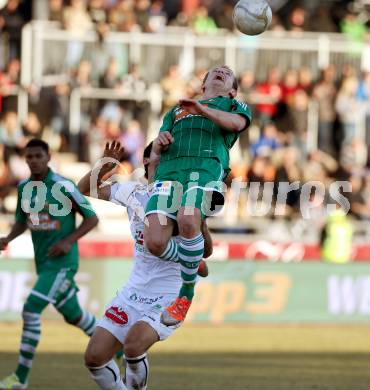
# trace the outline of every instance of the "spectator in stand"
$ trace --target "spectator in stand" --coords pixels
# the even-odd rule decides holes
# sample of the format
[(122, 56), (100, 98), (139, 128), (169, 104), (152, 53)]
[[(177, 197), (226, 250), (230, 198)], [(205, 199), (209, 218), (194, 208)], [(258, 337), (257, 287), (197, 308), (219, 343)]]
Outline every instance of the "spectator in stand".
[(2, 111), (17, 110), (17, 102), (9, 96), (11, 90), (13, 86), (19, 85), (20, 73), (20, 61), (17, 59), (12, 59), (8, 64), (7, 68), (5, 72), (0, 72), (0, 114)]
[(283, 80), (281, 84), (282, 98), (282, 102), (289, 106), (291, 106), (293, 102), (294, 96), (296, 92), (299, 88), (299, 83), (298, 72), (293, 69), (289, 69), (285, 74), (283, 78)]
[(60, 83), (55, 86), (54, 92), (51, 97), (50, 107), (51, 105), (50, 123), (52, 130), (55, 134), (60, 134), (63, 138), (68, 139), (69, 134), (68, 127), (69, 106), (70, 86), (66, 83)]
[(298, 89), (292, 97), (292, 101), (291, 105), (289, 109), (290, 112), (291, 126), (292, 131), (295, 137), (295, 140), (302, 151), (305, 149), (304, 146), (306, 142), (306, 139), (308, 127), (308, 117), (309, 97), (306, 92), (302, 89)]
[(354, 14), (349, 11), (345, 16), (343, 20), (341, 21), (340, 26), (341, 32), (345, 34), (355, 42), (362, 43), (364, 40), (367, 32), (367, 28), (361, 19)]
[(104, 74), (101, 78), (99, 84), (101, 88), (107, 88), (114, 89), (119, 87), (121, 83), (121, 79), (119, 74), (118, 73), (118, 63), (116, 59), (117, 58), (111, 58), (108, 64), (108, 66)]
[(367, 163), (368, 154), (367, 147), (366, 143), (362, 140), (355, 137), (351, 142), (343, 145), (340, 152), (340, 164), (344, 167), (349, 167), (350, 171), (353, 172), (358, 171), (362, 171), (366, 167)]
[(167, 23), (167, 15), (164, 10), (164, 4), (162, 0), (153, 0), (149, 10), (149, 20), (148, 22), (150, 31), (155, 32), (159, 32), (163, 31)]
[(338, 31), (338, 30), (332, 18), (328, 4), (322, 4), (318, 6), (310, 19), (310, 31), (317, 32), (324, 32), (333, 33)]
[[(250, 167), (247, 172), (247, 182), (249, 183), (248, 196), (248, 203), (247, 212), (251, 213), (252, 216), (261, 213), (265, 215), (270, 211), (271, 213), (271, 202), (273, 198), (273, 187), (269, 186), (265, 187), (265, 183), (273, 182), (275, 175), (275, 169), (270, 160), (268, 155), (257, 155), (252, 161)], [(263, 202), (265, 199), (266, 203)]]
[(368, 172), (366, 176), (362, 181), (356, 174), (351, 176), (350, 181), (352, 185), (353, 191), (350, 196), (351, 213), (359, 219), (369, 221), (370, 219), (370, 175)]
[(178, 101), (184, 97), (186, 93), (186, 83), (184, 79), (180, 75), (178, 65), (171, 65), (167, 73), (162, 79), (160, 83), (164, 94), (163, 101), (164, 106), (163, 109), (164, 112), (168, 111), (170, 107), (171, 107), (178, 103)]
[(216, 24), (213, 18), (209, 15), (208, 10), (205, 6), (199, 6), (191, 17), (191, 26), (196, 34), (212, 34), (216, 33), (218, 29)]
[(273, 152), (281, 147), (281, 145), (279, 137), (279, 133), (274, 123), (271, 122), (264, 125), (263, 129), (259, 138), (255, 143), (251, 145), (251, 153), (253, 157), (261, 155), (265, 156), (269, 155)]
[(131, 64), (128, 72), (123, 78), (121, 88), (122, 86), (124, 92), (129, 93), (138, 93), (136, 94), (144, 93), (146, 90), (146, 83), (144, 79), (141, 75), (139, 65), (135, 64)]
[(115, 30), (123, 32), (129, 32), (134, 30), (137, 26), (137, 22), (136, 17), (133, 6), (133, 0), (118, 0), (115, 6), (110, 10), (108, 19), (110, 23), (114, 28)]
[(321, 77), (319, 81), (313, 89), (313, 96), (318, 104), (319, 116), (318, 139), (318, 145), (319, 149), (331, 155), (334, 155), (334, 149), (333, 130), (336, 117), (335, 105), (335, 101), (337, 90), (334, 82), (335, 70), (334, 66), (330, 66), (322, 71)]
[(18, 149), (23, 147), (25, 143), (25, 139), (23, 136), (22, 131), (18, 123), (18, 118), (15, 112), (10, 111), (5, 114), (4, 118), (0, 122), (0, 143), (6, 146), (10, 150)]
[[(141, 75), (139, 66), (133, 63), (130, 67), (129, 72), (123, 77), (122, 82), (120, 87), (123, 92), (140, 96), (146, 95), (147, 89), (146, 82)], [(131, 100), (133, 101), (125, 101), (123, 104), (124, 109), (131, 114), (128, 120), (135, 118), (139, 121), (142, 129), (149, 129), (149, 120), (151, 109), (150, 104), (147, 100), (139, 101)]]
[(307, 160), (304, 164), (302, 169), (304, 182), (314, 181), (318, 181), (323, 183), (327, 188), (332, 181), (329, 177), (334, 175), (338, 168), (338, 164), (336, 160), (328, 154), (319, 150), (310, 153)]
[(145, 141), (144, 134), (140, 126), (140, 123), (136, 120), (132, 120), (128, 123), (127, 128), (120, 137), (120, 140), (125, 149), (128, 155), (128, 159), (131, 164), (135, 167), (139, 166), (142, 159), (142, 153), (144, 146)]
[(370, 71), (365, 71), (367, 72), (364, 72), (360, 81), (359, 82), (358, 89), (356, 93), (356, 96), (359, 101), (363, 102), (364, 108), (366, 112), (366, 116), (365, 123), (366, 131), (365, 140), (366, 144), (370, 146)]
[(258, 103), (255, 108), (260, 116), (260, 119), (262, 123), (268, 122), (272, 120), (278, 112), (278, 105), (282, 98), (282, 89), (280, 85), (281, 78), (279, 69), (275, 67), (269, 70), (267, 81), (263, 83), (257, 85), (255, 91), (254, 98)]
[(63, 24), (64, 18), (63, 14), (64, 14), (64, 8), (63, 0), (49, 0), (49, 20), (57, 22)]
[(98, 116), (92, 124), (91, 129), (88, 134), (89, 156), (89, 161), (93, 166), (101, 156), (101, 148), (103, 147), (105, 140), (106, 128), (107, 120), (101, 116)]
[(107, 23), (107, 10), (105, 6), (105, 0), (90, 0), (88, 7), (88, 11), (91, 20), (95, 25), (96, 26)]
[(76, 40), (72, 41), (68, 41), (66, 60), (67, 67), (75, 66), (81, 59), (84, 47), (83, 43), (77, 39), (87, 33), (87, 31), (92, 30), (93, 24), (90, 16), (87, 10), (85, 0), (70, 0), (70, 5), (64, 9), (63, 18), (64, 25), (66, 29), (70, 31), (76, 38)]
[(295, 8), (294, 8), (289, 16), (287, 24), (287, 29), (290, 31), (300, 32), (307, 31), (308, 29), (307, 13), (305, 9), (299, 6)]
[(203, 82), (203, 80), (207, 71), (205, 68), (201, 68), (197, 69), (188, 82), (186, 86), (186, 95), (190, 98), (195, 98), (200, 95), (201, 95), (201, 89)]
[(361, 121), (365, 122), (365, 118), (366, 112), (364, 103), (358, 100), (356, 95), (359, 83), (357, 77), (346, 77), (342, 82), (342, 84), (337, 96), (335, 104), (335, 108), (337, 112), (344, 131), (344, 143), (349, 145), (356, 136), (359, 126), (362, 124)]
[(304, 90), (308, 95), (311, 95), (314, 86), (312, 72), (310, 68), (306, 66), (305, 67), (301, 67), (298, 72), (298, 77), (299, 81), (298, 85), (300, 90)]
[(20, 4), (20, 0), (8, 0), (5, 8), (0, 11), (0, 33), (4, 32), (8, 34), (9, 48), (9, 59), (20, 58), (21, 50), (21, 34), (22, 28), (25, 23), (25, 21), (19, 9)]
[(31, 139), (36, 138), (41, 138), (42, 134), (42, 129), (41, 124), (35, 112), (29, 112), (26, 119), (23, 124), (22, 127), (23, 135), (26, 139), (25, 142), (27, 142)]
[(234, 6), (231, 2), (223, 1), (221, 5), (219, 5), (215, 11), (215, 16), (214, 16), (216, 24), (217, 24), (218, 28), (225, 29), (232, 31), (236, 28), (235, 27), (233, 20), (233, 16)]
[(247, 70), (242, 72), (239, 78), (239, 84), (238, 93), (242, 95), (243, 99), (244, 100), (249, 103), (255, 103), (253, 100), (253, 96), (255, 89), (255, 79), (254, 72), (250, 71), (251, 70)]
[(91, 63), (87, 60), (81, 60), (77, 68), (74, 72), (71, 84), (72, 84), (72, 87), (91, 87), (93, 83), (92, 79), (91, 78)]
[(2, 213), (6, 212), (5, 204), (4, 203), (4, 199), (8, 196), (12, 189), (12, 187), (17, 184), (12, 177), (10, 169), (8, 163), (4, 160), (6, 160), (5, 151), (5, 146), (0, 142), (0, 212)]
[(149, 25), (149, 12), (151, 4), (149, 0), (136, 0), (134, 7), (134, 10), (137, 23), (141, 30), (141, 31), (146, 32), (151, 32)]
[[(300, 189), (290, 190), (288, 193), (289, 185), (295, 182), (301, 182), (302, 178), (302, 172), (298, 162), (299, 162), (299, 151), (293, 147), (287, 147), (279, 150), (275, 155), (277, 162), (277, 167), (274, 185), (274, 197), (276, 201), (276, 207), (278, 211), (277, 215), (291, 215), (295, 207), (298, 205), (300, 193)], [(287, 200), (278, 198), (279, 190), (280, 194), (287, 193)], [(286, 209), (285, 205), (289, 206)], [(287, 187), (285, 191), (283, 189)]]

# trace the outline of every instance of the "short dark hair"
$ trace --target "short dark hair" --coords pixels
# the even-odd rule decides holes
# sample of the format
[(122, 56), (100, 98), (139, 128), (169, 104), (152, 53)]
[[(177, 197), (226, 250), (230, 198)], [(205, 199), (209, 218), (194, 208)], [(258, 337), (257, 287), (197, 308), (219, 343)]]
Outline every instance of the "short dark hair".
[(44, 141), (39, 139), (33, 138), (35, 139), (31, 139), (26, 145), (25, 148), (38, 147), (42, 148), (48, 155), (49, 153), (49, 145)]
[[(238, 88), (238, 81), (235, 75), (234, 74), (233, 89), (235, 89), (237, 92)], [(209, 75), (209, 70), (204, 77), (202, 83), (203, 86), (206, 81)], [(220, 66), (222, 68), (226, 68), (231, 70), (228, 66), (224, 65)]]
[(153, 144), (153, 141), (149, 143), (145, 148), (143, 154), (143, 158), (150, 158), (150, 156)]

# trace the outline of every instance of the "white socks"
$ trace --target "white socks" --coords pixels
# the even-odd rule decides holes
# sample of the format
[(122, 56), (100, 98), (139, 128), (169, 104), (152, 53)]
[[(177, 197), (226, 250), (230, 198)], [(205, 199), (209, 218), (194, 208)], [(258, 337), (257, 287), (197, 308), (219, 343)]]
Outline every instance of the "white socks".
[(126, 365), (125, 382), (128, 390), (145, 390), (147, 387), (147, 383), (149, 371), (149, 366), (146, 353), (134, 358), (126, 358)]
[(127, 388), (124, 384), (121, 378), (119, 368), (113, 359), (103, 366), (99, 367), (88, 367), (91, 374), (91, 376), (98, 385), (102, 390), (127, 390)]

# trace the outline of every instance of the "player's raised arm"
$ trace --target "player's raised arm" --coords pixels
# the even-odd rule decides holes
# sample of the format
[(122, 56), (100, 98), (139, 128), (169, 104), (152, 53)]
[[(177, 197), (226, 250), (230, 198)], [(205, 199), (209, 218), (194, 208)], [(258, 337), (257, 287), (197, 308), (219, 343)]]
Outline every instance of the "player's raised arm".
[(244, 115), (244, 113), (239, 113), (238, 111), (228, 112), (208, 107), (202, 104), (196, 100), (190, 99), (183, 99), (179, 101), (180, 108), (181, 107), (191, 114), (196, 115), (201, 115), (209, 119), (223, 129), (228, 131), (237, 133), (243, 131), (249, 126), (250, 122), (248, 115)]
[(120, 143), (121, 142), (114, 141), (110, 143), (106, 143), (105, 149), (102, 158), (97, 163), (78, 183), (79, 190), (85, 195), (108, 201), (110, 200), (111, 192), (111, 185), (103, 182), (104, 177), (113, 171), (116, 166), (119, 165), (124, 153), (124, 149)]
[(162, 151), (167, 149), (170, 144), (173, 143), (174, 139), (172, 135), (169, 131), (161, 131), (158, 136), (153, 142), (148, 167), (148, 182), (151, 183), (153, 179), (156, 169), (159, 164)]

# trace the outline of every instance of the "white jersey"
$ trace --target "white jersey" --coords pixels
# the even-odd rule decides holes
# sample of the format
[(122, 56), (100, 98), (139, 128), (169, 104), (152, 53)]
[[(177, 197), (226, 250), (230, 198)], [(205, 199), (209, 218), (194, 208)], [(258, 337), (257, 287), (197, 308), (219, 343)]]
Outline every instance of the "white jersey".
[(126, 207), (129, 216), (131, 233), (135, 243), (134, 252), (134, 265), (124, 289), (120, 292), (126, 295), (136, 291), (143, 292), (150, 294), (177, 294), (181, 286), (182, 281), (179, 264), (172, 262), (162, 260), (152, 255), (146, 248), (144, 244), (144, 222), (146, 206), (150, 196), (148, 186), (137, 182), (127, 182), (112, 184), (110, 201), (116, 204)]

